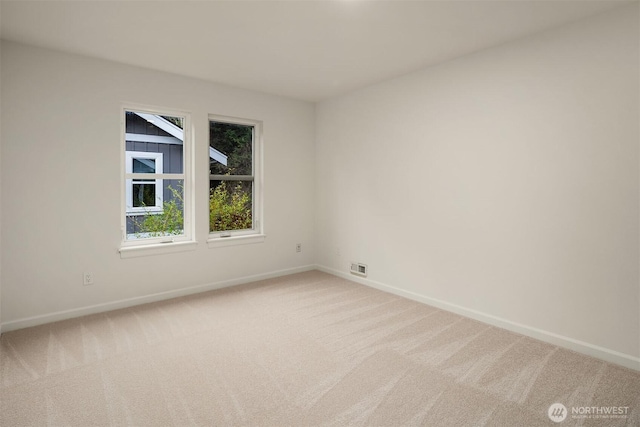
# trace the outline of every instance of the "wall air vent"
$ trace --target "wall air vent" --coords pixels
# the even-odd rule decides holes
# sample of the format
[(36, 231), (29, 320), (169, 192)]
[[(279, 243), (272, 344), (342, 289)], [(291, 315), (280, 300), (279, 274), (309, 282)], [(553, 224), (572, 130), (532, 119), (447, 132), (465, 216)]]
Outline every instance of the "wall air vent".
[(364, 277), (368, 276), (367, 275), (367, 265), (360, 263), (351, 263), (350, 273)]

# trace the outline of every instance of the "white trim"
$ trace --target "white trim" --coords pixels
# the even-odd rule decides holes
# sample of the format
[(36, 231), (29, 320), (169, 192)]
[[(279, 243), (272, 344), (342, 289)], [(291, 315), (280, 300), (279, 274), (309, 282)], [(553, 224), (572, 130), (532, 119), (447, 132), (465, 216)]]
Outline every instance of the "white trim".
[[(127, 206), (126, 183), (127, 178), (126, 163), (126, 117), (128, 112), (139, 115), (141, 117), (150, 116), (154, 121), (154, 125), (157, 124), (175, 137), (183, 140), (183, 174), (163, 174), (162, 179), (178, 179), (183, 181), (184, 196), (183, 215), (183, 234), (170, 237), (176, 242), (194, 242), (195, 234), (194, 230), (195, 218), (194, 194), (195, 188), (195, 173), (194, 169), (195, 157), (193, 134), (193, 124), (191, 120), (191, 113), (184, 111), (152, 107), (131, 103), (123, 103), (121, 107), (121, 175), (122, 179), (121, 184), (122, 188), (121, 201), (121, 228), (120, 233), (121, 237), (121, 248), (152, 246), (163, 242), (168, 237), (127, 240)], [(184, 129), (179, 128), (161, 117), (162, 115), (182, 118)]]
[[(143, 232), (139, 233), (131, 233), (127, 235), (127, 240), (144, 239), (152, 239), (150, 238), (162, 239), (157, 243), (174, 243), (174, 237), (181, 235), (169, 234), (159, 236), (158, 233), (152, 232)], [(142, 214), (133, 214), (129, 216), (138, 216)], [(194, 242), (185, 242), (188, 243), (196, 243)]]
[(495, 326), (574, 351), (635, 370), (640, 371), (640, 357), (636, 357), (582, 341), (518, 323), (502, 318), (420, 294), (408, 291), (366, 278), (357, 277), (322, 265), (317, 265), (316, 268), (321, 271), (367, 286), (423, 303)]
[(155, 302), (217, 289), (308, 271), (316, 269), (351, 281), (410, 299), (481, 321), (485, 323), (528, 336), (551, 344), (556, 345), (612, 363), (640, 371), (640, 358), (542, 330), (517, 323), (491, 315), (397, 288), (368, 279), (356, 277), (322, 265), (308, 265), (280, 270), (178, 289), (94, 305), (17, 319), (0, 324), (0, 332), (6, 332), (72, 318)]
[(115, 310), (169, 299), (233, 286), (308, 271), (316, 269), (314, 265), (303, 266), (280, 270), (210, 283), (206, 284), (183, 288), (115, 301), (56, 312), (13, 320), (0, 324), (0, 332), (6, 332), (72, 318)]
[[(126, 179), (144, 179), (148, 180), (159, 179), (158, 174), (130, 174), (128, 173), (124, 175)], [(170, 180), (183, 180), (185, 175), (177, 173), (175, 174), (168, 173), (164, 173), (160, 175), (163, 179)]]
[[(163, 195), (164, 191), (163, 184), (163, 180), (158, 177), (163, 171), (163, 154), (158, 152), (148, 152), (126, 151), (125, 156), (126, 184), (126, 213), (129, 214), (133, 213), (160, 212), (163, 210)], [(155, 185), (155, 202), (154, 206), (138, 207), (133, 207), (133, 179), (144, 180), (139, 183)], [(145, 174), (133, 173), (133, 161), (136, 159), (146, 159), (153, 160), (155, 164), (155, 173), (151, 174)]]
[(183, 141), (179, 139), (172, 136), (171, 137), (163, 136), (151, 135), (130, 133), (126, 133), (125, 137), (126, 141), (137, 142), (143, 142), (163, 144), (182, 145)]
[(254, 228), (248, 229), (229, 230), (225, 231), (220, 231), (210, 232), (208, 242), (216, 241), (221, 239), (225, 240), (239, 238), (239, 237), (256, 236), (265, 235), (257, 233), (257, 223)]
[(180, 129), (179, 127), (168, 121), (159, 115), (140, 112), (138, 111), (130, 111), (151, 123), (155, 126), (163, 130), (179, 140), (184, 141), (184, 134), (183, 129)]
[(231, 246), (247, 244), (262, 243), (266, 240), (266, 235), (262, 234), (249, 234), (245, 235), (240, 235), (225, 237), (221, 237), (211, 238), (207, 240), (208, 247), (213, 248)]
[(228, 160), (228, 156), (225, 155), (221, 152), (210, 146), (209, 147), (209, 153), (210, 159), (212, 159), (224, 165), (225, 166), (227, 166)]
[(120, 257), (123, 259), (140, 257), (154, 255), (158, 255), (196, 250), (197, 246), (197, 242), (191, 241), (174, 242), (173, 240), (174, 236), (165, 236), (157, 239), (158, 240), (164, 240), (164, 243), (149, 244), (141, 246), (132, 246), (122, 247), (119, 249)]
[(208, 242), (210, 247), (228, 246), (241, 243), (233, 243), (225, 244), (216, 242), (223, 239), (238, 238), (245, 235), (264, 236), (265, 232), (263, 216), (263, 139), (263, 125), (262, 121), (211, 114), (207, 117), (209, 122), (228, 123), (249, 126), (253, 127), (252, 144), (252, 187), (253, 191), (252, 198), (252, 216), (253, 228), (248, 230), (231, 230), (210, 232)]
[[(126, 159), (127, 163), (125, 169), (127, 174), (133, 174), (137, 176), (152, 175), (157, 175), (163, 173), (163, 153), (157, 152), (146, 152), (130, 151), (126, 151)], [(151, 174), (135, 173), (133, 171), (133, 159), (137, 159), (137, 158), (154, 160), (156, 168), (156, 172)]]

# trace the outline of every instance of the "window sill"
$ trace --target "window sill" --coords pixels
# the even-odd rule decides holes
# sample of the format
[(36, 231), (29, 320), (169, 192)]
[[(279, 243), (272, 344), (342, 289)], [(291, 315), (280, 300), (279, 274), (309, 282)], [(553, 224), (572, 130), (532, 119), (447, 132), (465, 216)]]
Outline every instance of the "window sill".
[(163, 243), (148, 245), (122, 247), (118, 250), (122, 259), (164, 254), (191, 251), (195, 250), (197, 246), (197, 241), (187, 241), (185, 242), (181, 242)]
[(230, 237), (223, 237), (209, 238), (207, 241), (208, 247), (212, 248), (230, 246), (259, 243), (263, 243), (267, 235), (261, 234), (252, 234), (254, 235), (249, 235)]

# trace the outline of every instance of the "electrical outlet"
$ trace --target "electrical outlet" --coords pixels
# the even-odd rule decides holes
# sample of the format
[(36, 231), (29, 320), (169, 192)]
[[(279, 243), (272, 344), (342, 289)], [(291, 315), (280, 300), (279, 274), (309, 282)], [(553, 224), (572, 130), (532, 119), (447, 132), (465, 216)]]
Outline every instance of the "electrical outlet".
[(296, 244), (296, 252), (299, 253), (302, 251), (301, 243), (297, 243), (299, 244)]
[(85, 285), (85, 286), (94, 284), (94, 277), (92, 273), (86, 272), (84, 273), (83, 274), (83, 285)]

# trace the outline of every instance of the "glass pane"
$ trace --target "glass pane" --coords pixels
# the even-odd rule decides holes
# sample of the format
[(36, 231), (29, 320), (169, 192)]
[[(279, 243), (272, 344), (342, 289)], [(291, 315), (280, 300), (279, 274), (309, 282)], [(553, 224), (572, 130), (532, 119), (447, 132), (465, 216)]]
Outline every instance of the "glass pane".
[(133, 158), (133, 173), (155, 173), (156, 169), (155, 164), (155, 159)]
[(253, 229), (252, 195), (253, 185), (253, 181), (216, 181), (212, 180), (210, 183), (210, 196), (209, 200), (210, 214), (210, 232), (216, 232), (236, 230)]
[(182, 117), (164, 116), (160, 116), (160, 117), (169, 122), (173, 124), (180, 129), (184, 129), (183, 122), (184, 121)]
[(135, 182), (132, 184), (133, 198), (133, 207), (154, 207), (156, 204), (156, 183), (139, 183)]
[[(126, 152), (149, 153), (162, 153), (162, 158), (157, 160), (162, 164), (162, 173), (184, 174), (184, 135), (183, 130), (185, 118), (134, 111), (126, 111), (126, 144), (125, 148)], [(155, 173), (161, 169), (154, 163), (154, 159), (141, 158), (134, 158), (133, 173)], [(148, 170), (153, 167), (153, 171)]]
[[(184, 180), (162, 180), (163, 192), (163, 196), (161, 209), (151, 209), (140, 212), (128, 213), (126, 226), (127, 236), (127, 240), (169, 236), (176, 236), (184, 234)], [(133, 194), (135, 199), (137, 186), (143, 187), (143, 199), (146, 191), (146, 187), (153, 187), (155, 192), (155, 185), (150, 183), (145, 183), (133, 182)], [(139, 194), (141, 190), (137, 190)]]
[(210, 148), (209, 152), (210, 162), (210, 174), (219, 175), (252, 175), (253, 155), (253, 126), (210, 121)]

